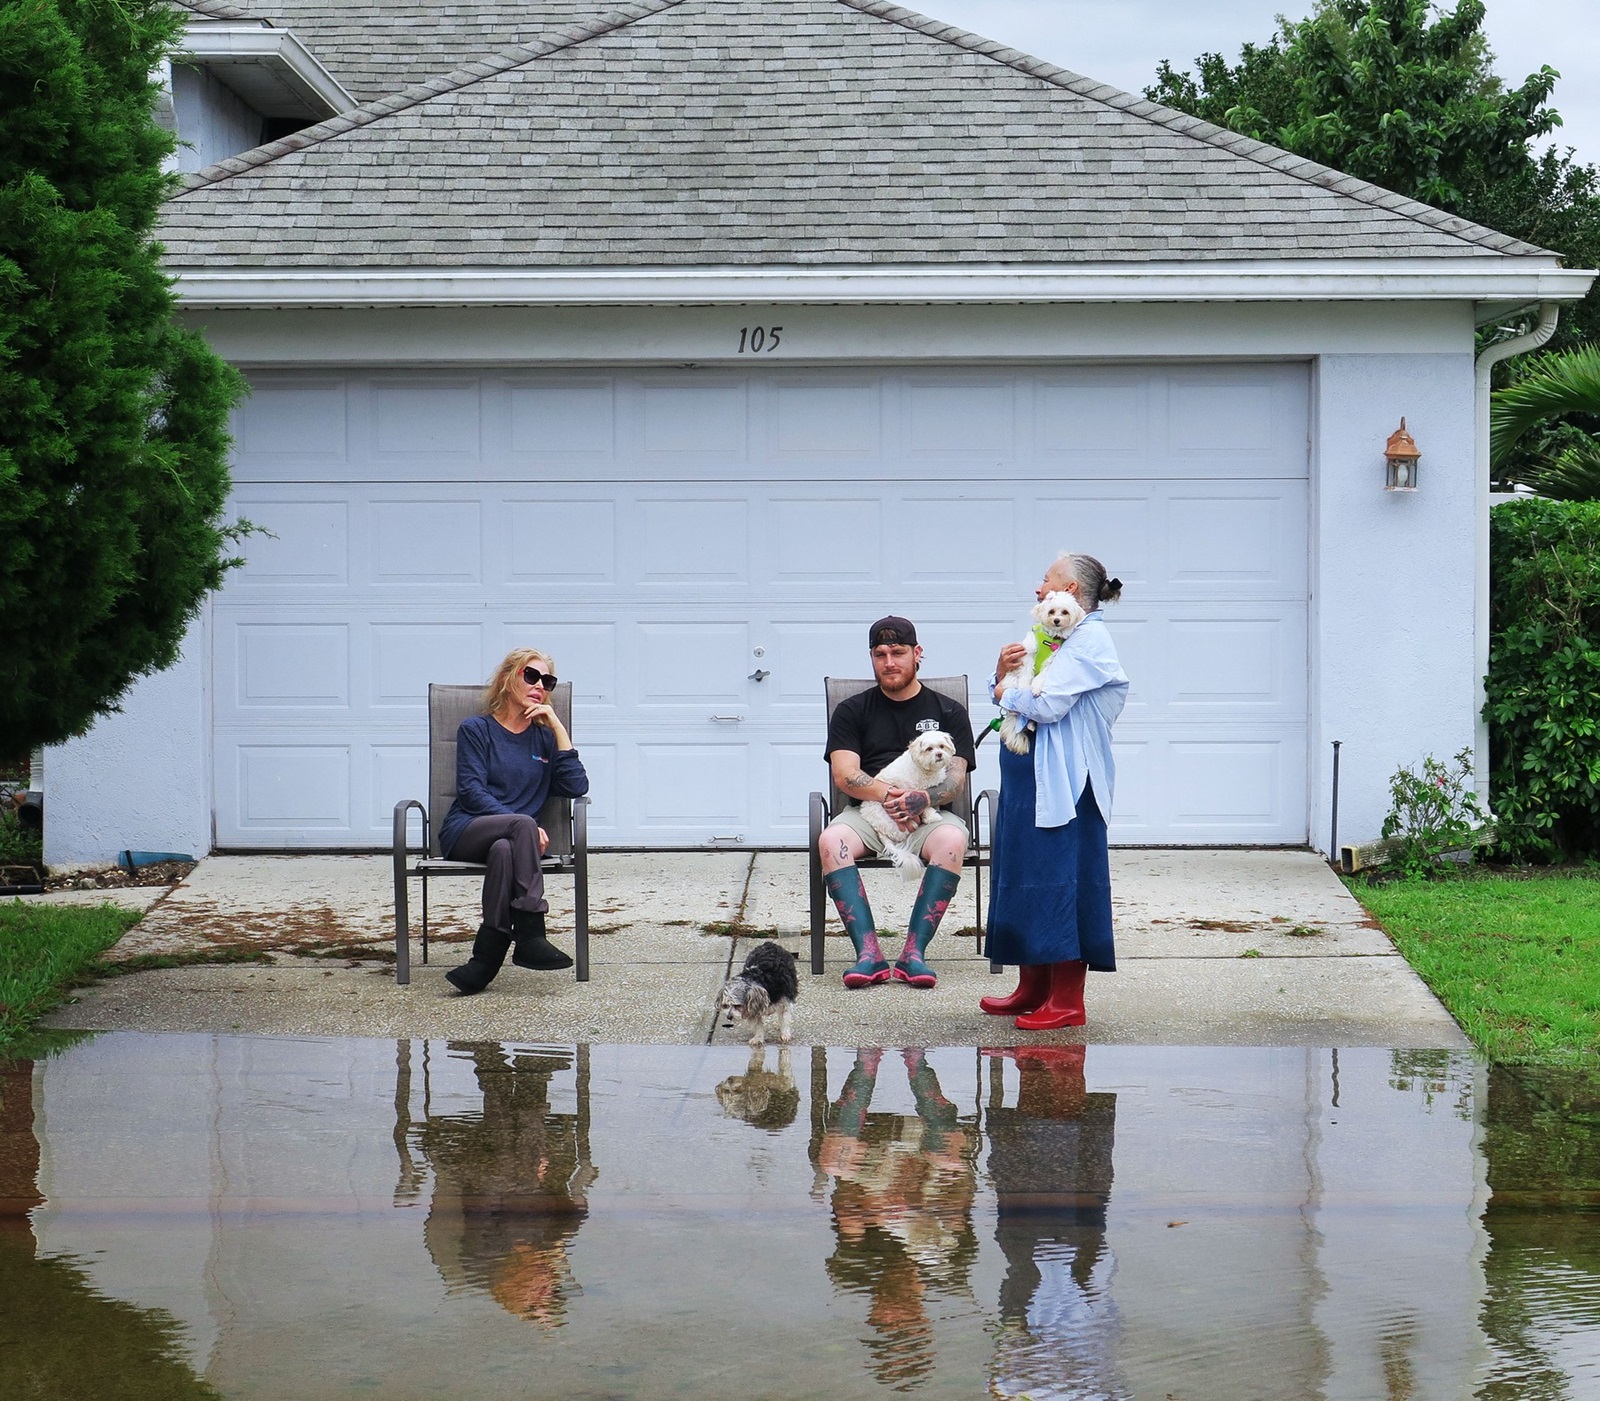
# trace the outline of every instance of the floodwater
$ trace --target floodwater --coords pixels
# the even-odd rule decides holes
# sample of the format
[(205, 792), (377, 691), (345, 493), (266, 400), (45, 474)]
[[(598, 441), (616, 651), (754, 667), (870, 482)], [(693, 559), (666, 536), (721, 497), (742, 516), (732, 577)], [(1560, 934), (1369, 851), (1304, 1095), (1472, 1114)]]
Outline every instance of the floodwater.
[(1451, 1052), (1280, 1048), (769, 1049), (464, 1043), (115, 1033), (84, 1039), (45, 1059), (0, 1066), (0, 1395), (10, 1400), (316, 1401), (320, 1399), (1001, 1397), (1244, 1401), (1248, 1398), (1597, 1398), (1600, 1388), (1600, 1078), (1508, 1073)]

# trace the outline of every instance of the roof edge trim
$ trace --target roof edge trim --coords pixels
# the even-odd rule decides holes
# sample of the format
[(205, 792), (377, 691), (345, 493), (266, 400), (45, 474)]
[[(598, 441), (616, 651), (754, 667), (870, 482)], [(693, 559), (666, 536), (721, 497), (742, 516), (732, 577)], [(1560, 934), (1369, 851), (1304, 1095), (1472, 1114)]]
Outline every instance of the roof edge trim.
[(1550, 254), (1548, 250), (1474, 223), (1369, 182), (1089, 78), (1052, 63), (885, 0), (837, 0), (847, 7), (987, 57), (1026, 75), (1057, 85), (1085, 98), (1205, 142), (1240, 157), (1426, 225), (1474, 245), (1513, 255)]
[(1102, 264), (1071, 268), (1011, 265), (834, 267), (716, 267), (349, 270), (339, 269), (174, 269), (175, 287), (182, 307), (194, 309), (510, 305), (862, 304), (1330, 301), (1573, 301), (1584, 297), (1597, 272), (1561, 268), (1545, 260), (1510, 261), (1450, 257), (1428, 259), (1234, 263), (1198, 268), (1192, 264)]

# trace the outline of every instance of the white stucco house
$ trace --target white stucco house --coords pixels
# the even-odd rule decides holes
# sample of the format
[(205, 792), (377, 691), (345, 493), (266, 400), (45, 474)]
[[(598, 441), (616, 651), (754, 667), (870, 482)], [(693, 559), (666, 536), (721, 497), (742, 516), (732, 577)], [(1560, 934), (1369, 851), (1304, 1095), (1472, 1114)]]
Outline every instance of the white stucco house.
[[(249, 376), (254, 394), (237, 412), (234, 511), (267, 529), (192, 630), (180, 665), (139, 685), (118, 715), (46, 757), (49, 860), (102, 861), (116, 851), (381, 847), (395, 799), (424, 791), (426, 683), (480, 680), (511, 644), (544, 645), (575, 685), (576, 737), (594, 781), (593, 840), (608, 846), (799, 845), (822, 768), (822, 676), (865, 673), (865, 623), (889, 611), (918, 622), (930, 672), (968, 672), (976, 698), (1001, 641), (1021, 634), (1034, 580), (1062, 547), (1095, 553), (1126, 585), (1110, 621), (1134, 686), (1120, 725), (1116, 842), (1327, 846), (1332, 740), (1343, 742), (1341, 840), (1375, 837), (1396, 766), (1475, 745), (1487, 643), (1487, 466), (1475, 329), (1582, 296), (1593, 277), (1541, 250), (878, 0), (489, 0), (421, 6), (388, 0), (193, 1), (191, 77), (173, 80), (176, 121), (202, 151), (160, 229), (188, 319)], [(1419, 491), (1386, 492), (1383, 448), (1403, 416), (1422, 453)]]

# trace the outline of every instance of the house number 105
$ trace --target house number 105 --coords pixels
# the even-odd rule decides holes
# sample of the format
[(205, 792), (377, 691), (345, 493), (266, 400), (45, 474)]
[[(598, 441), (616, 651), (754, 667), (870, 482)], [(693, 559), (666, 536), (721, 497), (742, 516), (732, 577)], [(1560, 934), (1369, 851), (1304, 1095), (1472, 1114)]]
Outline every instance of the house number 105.
[(783, 327), (779, 326), (765, 327), (741, 327), (738, 353), (771, 353), (779, 347)]

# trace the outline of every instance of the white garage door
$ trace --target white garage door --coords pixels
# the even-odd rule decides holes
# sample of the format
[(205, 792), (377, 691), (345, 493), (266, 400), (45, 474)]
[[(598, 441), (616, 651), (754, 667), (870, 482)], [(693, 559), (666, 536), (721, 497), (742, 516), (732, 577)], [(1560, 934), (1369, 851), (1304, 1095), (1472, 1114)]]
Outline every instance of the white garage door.
[[(1303, 364), (1023, 369), (517, 372), (260, 375), (237, 423), (236, 511), (273, 533), (254, 537), (214, 610), (215, 799), (219, 845), (268, 848), (371, 846), (386, 841), (396, 798), (424, 795), (426, 683), (480, 680), (511, 645), (540, 645), (575, 684), (575, 734), (593, 781), (593, 838), (603, 845), (802, 844), (808, 792), (823, 780), (821, 677), (866, 674), (865, 624), (888, 611), (917, 620), (932, 673), (969, 672), (977, 690), (1001, 642), (1021, 634), (1037, 575), (1062, 546), (1097, 554), (1127, 585), (1109, 617), (1133, 687), (1121, 725), (1115, 840), (1131, 843), (1297, 843), (1306, 839), (1307, 373)], [(996, 782), (993, 740), (980, 751), (980, 781)], [(975, 721), (995, 713), (978, 697)]]

